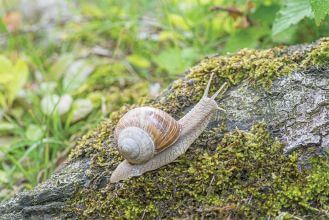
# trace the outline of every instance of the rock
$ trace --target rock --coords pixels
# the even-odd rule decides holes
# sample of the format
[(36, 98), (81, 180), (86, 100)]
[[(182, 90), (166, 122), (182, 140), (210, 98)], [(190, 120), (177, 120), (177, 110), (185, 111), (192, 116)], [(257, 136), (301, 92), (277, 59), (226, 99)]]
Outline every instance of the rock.
[(229, 130), (237, 128), (244, 130), (249, 130), (254, 121), (264, 121), (268, 126), (274, 136), (279, 138), (285, 145), (285, 151), (289, 152), (299, 147), (316, 146), (320, 148), (329, 147), (328, 143), (329, 139), (329, 105), (328, 101), (329, 77), (329, 70), (326, 68), (317, 68), (313, 67), (303, 71), (295, 72), (289, 76), (280, 78), (273, 82), (272, 86), (269, 91), (261, 90), (256, 90), (248, 86), (248, 83), (243, 83), (229, 92), (222, 102), (222, 106), (229, 106), (227, 110), (227, 125)]
[[(328, 176), (318, 173), (327, 171), (323, 164), (313, 166), (321, 179), (311, 173), (299, 173), (295, 162), (297, 157), (308, 159), (310, 154), (306, 149), (313, 148), (312, 155), (320, 155), (328, 149), (329, 137), (329, 58), (328, 54), (329, 40), (325, 38), (313, 44), (271, 49), (263, 51), (244, 50), (232, 56), (207, 58), (188, 72), (185, 78), (177, 80), (157, 98), (146, 103), (165, 110), (176, 118), (182, 117), (200, 98), (210, 73), (215, 71), (214, 88), (224, 81), (230, 81), (230, 87), (218, 104), (227, 111), (217, 115), (187, 153), (175, 162), (160, 169), (122, 183), (110, 184), (109, 178), (113, 170), (121, 159), (113, 148), (113, 129), (118, 119), (128, 108), (112, 114), (112, 118), (102, 123), (99, 128), (86, 134), (76, 146), (66, 164), (48, 180), (38, 186), (33, 190), (21, 193), (0, 205), (0, 219), (97, 218), (108, 218), (112, 216), (130, 218), (146, 218), (201, 217), (216, 218), (225, 216), (238, 218), (276, 216), (292, 216), (288, 212), (311, 216), (326, 216), (328, 211), (322, 209), (323, 204), (329, 201), (328, 194), (325, 190)], [(256, 123), (263, 123), (271, 136), (260, 126)], [(318, 188), (314, 189), (309, 185), (315, 181)], [(316, 196), (321, 196), (321, 202), (317, 203)], [(256, 210), (258, 206), (263, 207), (265, 211)], [(310, 189), (304, 191), (308, 196), (302, 194), (303, 189)], [(281, 143), (285, 146), (281, 153)], [(257, 147), (257, 141), (263, 145)], [(301, 149), (301, 153), (293, 153)], [(118, 203), (112, 207), (113, 201)], [(254, 174), (251, 169), (257, 169)], [(250, 208), (248, 204), (255, 206)]]

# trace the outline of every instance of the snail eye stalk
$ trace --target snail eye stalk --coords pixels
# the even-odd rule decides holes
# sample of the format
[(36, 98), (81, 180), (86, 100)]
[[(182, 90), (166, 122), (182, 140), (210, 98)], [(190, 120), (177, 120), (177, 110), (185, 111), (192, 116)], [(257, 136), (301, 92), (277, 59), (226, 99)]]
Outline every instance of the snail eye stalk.
[[(223, 94), (227, 89), (227, 83), (225, 82), (215, 93), (212, 97), (211, 95), (211, 99), (213, 99), (213, 100), (219, 95)], [(208, 95), (212, 79), (213, 79), (214, 73), (213, 71), (208, 82), (206, 88), (204, 92), (203, 97), (204, 98), (208, 97)]]

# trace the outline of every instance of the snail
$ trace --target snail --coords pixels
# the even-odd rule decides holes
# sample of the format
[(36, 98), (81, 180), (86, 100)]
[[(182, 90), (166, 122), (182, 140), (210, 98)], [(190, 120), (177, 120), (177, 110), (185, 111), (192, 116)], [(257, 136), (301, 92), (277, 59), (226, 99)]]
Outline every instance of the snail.
[(221, 87), (212, 97), (208, 97), (209, 88), (214, 74), (212, 73), (205, 90), (203, 96), (200, 100), (187, 114), (177, 121), (164, 111), (150, 107), (140, 107), (130, 110), (121, 118), (116, 126), (114, 135), (116, 142), (116, 147), (119, 153), (126, 159), (118, 165), (111, 175), (110, 180), (112, 183), (127, 179), (134, 176), (139, 176), (146, 172), (157, 169), (173, 161), (185, 152), (204, 130), (210, 121), (214, 113), (218, 110), (223, 110), (216, 103), (215, 98), (220, 94), (225, 92), (226, 82)]

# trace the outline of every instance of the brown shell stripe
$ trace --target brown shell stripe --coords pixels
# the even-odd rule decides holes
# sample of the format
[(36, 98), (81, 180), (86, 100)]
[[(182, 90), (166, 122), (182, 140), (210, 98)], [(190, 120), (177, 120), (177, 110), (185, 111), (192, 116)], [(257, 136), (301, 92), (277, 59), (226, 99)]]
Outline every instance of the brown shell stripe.
[(179, 136), (180, 131), (179, 126), (176, 120), (174, 119), (168, 114), (164, 112), (158, 112), (161, 114), (158, 114), (154, 115), (160, 123), (157, 125), (161, 126), (160, 130), (162, 135), (161, 135), (159, 139), (156, 139), (157, 148), (156, 146), (157, 151), (160, 151), (168, 147), (176, 141)]
[(149, 133), (153, 140), (154, 140), (157, 152), (161, 151), (172, 144), (178, 139), (180, 132), (180, 127), (177, 121), (165, 112), (158, 109), (153, 108), (149, 107), (141, 107), (132, 110), (126, 113), (120, 120), (117, 126), (116, 131), (116, 136), (118, 136), (121, 130), (127, 127), (139, 127)]

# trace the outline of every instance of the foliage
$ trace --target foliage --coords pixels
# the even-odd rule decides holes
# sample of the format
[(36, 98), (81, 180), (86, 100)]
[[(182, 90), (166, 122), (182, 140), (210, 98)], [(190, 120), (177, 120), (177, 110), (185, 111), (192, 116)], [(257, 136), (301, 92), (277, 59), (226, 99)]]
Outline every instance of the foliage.
[(329, 1), (327, 0), (310, 0), (311, 5), (314, 13), (314, 17), (317, 25), (318, 25), (322, 22), (321, 21), (325, 20), (326, 17), (329, 13), (328, 4), (329, 6)]
[(283, 8), (279, 10), (279, 11), (274, 22), (272, 31), (274, 36), (275, 35), (285, 30), (291, 26), (298, 23), (305, 18), (314, 18), (317, 25), (321, 25), (320, 24), (325, 18), (328, 13), (329, 15), (329, 7), (328, 9), (329, 1), (327, 0), (286, 0)]
[(18, 93), (22, 88), (26, 82), (28, 78), (28, 73), (29, 75), (27, 64), (22, 60), (18, 60), (15, 65), (8, 59), (4, 56), (0, 56), (0, 103), (1, 107), (6, 109), (10, 107), (18, 94)]
[[(123, 105), (142, 102), (141, 97), (156, 97), (159, 93), (159, 89), (165, 87), (205, 56), (235, 52), (243, 48), (268, 48), (280, 44), (291, 44), (311, 42), (329, 33), (328, 9), (324, 6), (328, 0), (311, 0), (308, 4), (313, 16), (302, 16), (304, 11), (295, 11), (299, 16), (291, 18), (289, 27), (284, 29), (276, 23), (291, 11), (290, 5), (295, 1), (284, 2), (277, 0), (260, 1), (192, 0), (131, 1), (111, 0), (88, 1), (84, 0), (70, 1), (61, 0), (53, 1), (33, 0), (29, 1), (7, 0), (0, 0), (0, 131), (0, 199), (6, 198), (17, 191), (32, 187), (47, 178), (63, 161), (77, 137), (96, 125), (105, 117), (110, 116)], [(245, 68), (240, 66), (233, 70), (229, 67), (224, 71), (225, 78), (236, 84), (242, 79), (239, 74), (234, 76), (229, 72), (243, 70), (256, 73), (251, 78), (257, 81), (267, 73), (266, 68), (255, 68), (251, 65)], [(283, 74), (290, 71), (294, 64), (284, 60), (277, 59), (272, 63), (266, 62), (271, 68), (270, 72), (278, 71)], [(304, 63), (311, 65), (326, 62), (327, 50), (325, 49), (320, 53), (315, 53)], [(264, 86), (270, 86), (272, 76), (263, 78), (260, 84)], [(243, 54), (254, 54), (253, 50), (244, 50), (235, 57), (239, 60)], [(257, 65), (264, 61), (267, 55), (275, 57), (275, 54), (264, 52)], [(273, 27), (283, 31), (272, 36)], [(223, 65), (229, 61), (222, 59)], [(309, 12), (309, 8), (301, 7)]]
[(290, 27), (292, 25), (296, 24), (306, 17), (313, 17), (313, 15), (310, 4), (309, 0), (301, 0), (303, 1), (295, 0), (291, 1), (287, 1), (287, 3), (284, 8), (279, 11), (275, 21), (274, 20), (273, 29), (273, 33), (274, 35), (281, 32), (286, 29)]

